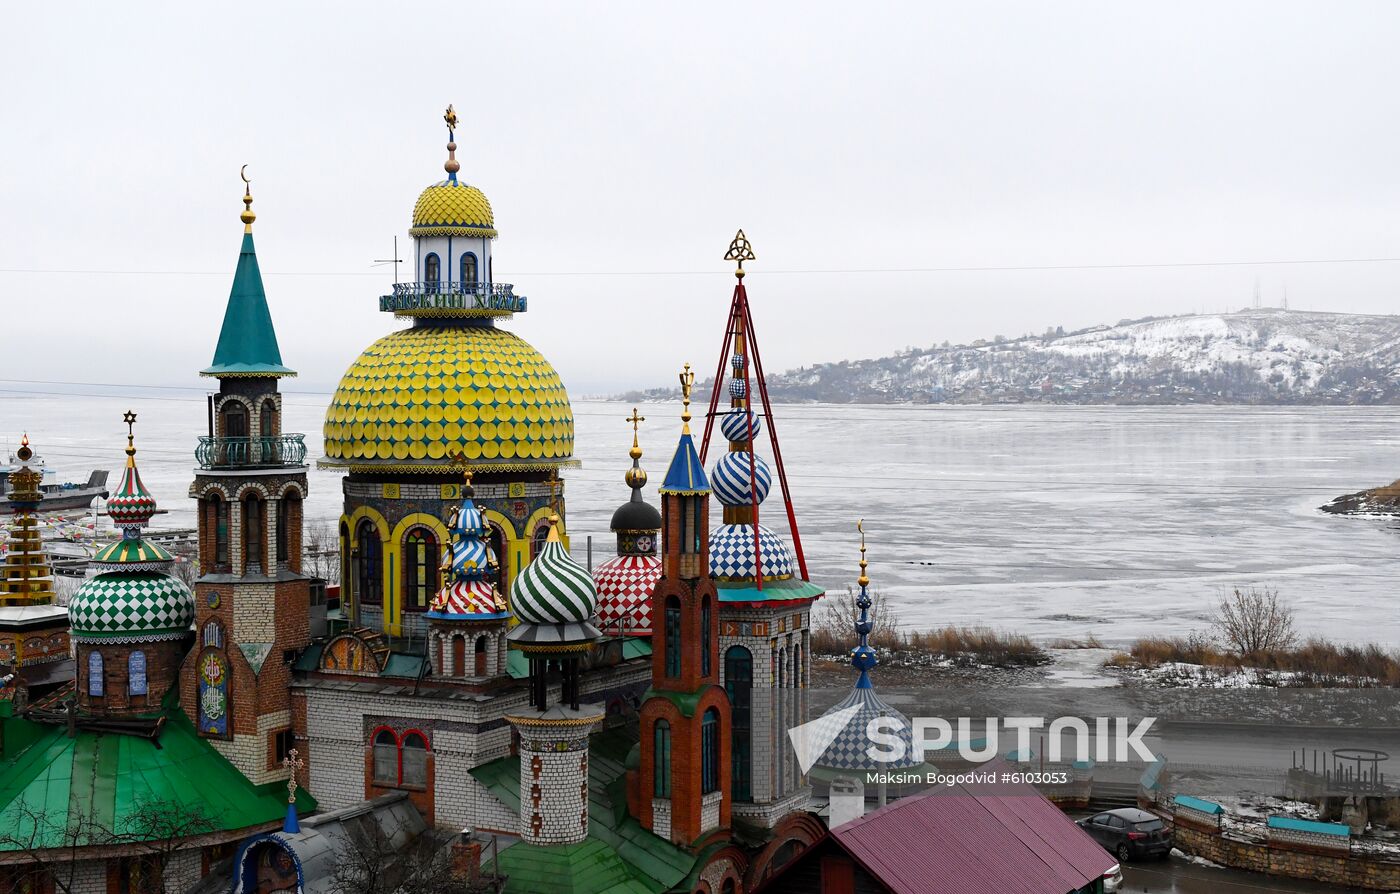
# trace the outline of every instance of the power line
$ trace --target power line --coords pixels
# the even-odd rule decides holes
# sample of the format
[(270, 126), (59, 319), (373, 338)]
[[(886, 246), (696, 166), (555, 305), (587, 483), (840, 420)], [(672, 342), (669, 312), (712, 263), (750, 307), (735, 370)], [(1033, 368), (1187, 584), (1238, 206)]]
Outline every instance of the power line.
[[(1357, 257), (1353, 258), (1330, 258), (1117, 263), (931, 266), (850, 268), (774, 269), (758, 271), (761, 275), (845, 275), (1047, 271), (1240, 267), (1385, 263), (1400, 262), (1400, 257)], [(232, 270), (143, 270), (52, 268), (0, 268), (0, 274), (59, 275), (202, 276), (232, 276)], [(733, 276), (730, 270), (616, 270), (612, 271), (517, 271), (514, 276), (539, 277), (703, 276), (708, 277)], [(263, 276), (300, 276), (383, 277), (385, 273), (378, 271), (262, 271)]]

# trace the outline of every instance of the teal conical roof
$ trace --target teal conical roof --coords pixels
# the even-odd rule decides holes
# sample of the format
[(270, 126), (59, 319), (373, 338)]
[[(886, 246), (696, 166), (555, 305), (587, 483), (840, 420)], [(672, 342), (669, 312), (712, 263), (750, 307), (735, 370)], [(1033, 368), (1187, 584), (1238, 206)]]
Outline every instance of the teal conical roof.
[(225, 377), (270, 377), (293, 376), (296, 372), (283, 365), (255, 253), (253, 238), (250, 230), (245, 232), (231, 292), (212, 364), (200, 372), (202, 376)]

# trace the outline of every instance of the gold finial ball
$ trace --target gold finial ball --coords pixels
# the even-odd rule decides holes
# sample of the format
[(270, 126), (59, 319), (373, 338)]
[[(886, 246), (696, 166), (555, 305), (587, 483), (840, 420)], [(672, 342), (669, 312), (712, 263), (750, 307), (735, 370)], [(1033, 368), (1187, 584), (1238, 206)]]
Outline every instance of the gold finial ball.
[(460, 169), (460, 163), (455, 159), (449, 159), (444, 165), (445, 171), (450, 174), (456, 174)]
[(240, 220), (246, 225), (251, 225), (256, 219), (256, 215), (249, 206), (240, 215)]
[(648, 478), (647, 473), (639, 467), (633, 467), (626, 472), (625, 479), (628, 486), (635, 489), (640, 489), (646, 485)]

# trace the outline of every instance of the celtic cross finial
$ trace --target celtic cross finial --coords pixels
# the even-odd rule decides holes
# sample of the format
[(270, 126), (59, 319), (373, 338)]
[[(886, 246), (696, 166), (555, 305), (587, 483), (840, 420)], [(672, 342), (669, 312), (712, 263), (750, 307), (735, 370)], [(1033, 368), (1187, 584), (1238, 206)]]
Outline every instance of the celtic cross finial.
[(742, 229), (740, 229), (732, 241), (726, 254), (724, 260), (737, 262), (736, 277), (741, 280), (744, 276), (743, 262), (747, 260), (751, 261), (756, 259), (750, 243)]

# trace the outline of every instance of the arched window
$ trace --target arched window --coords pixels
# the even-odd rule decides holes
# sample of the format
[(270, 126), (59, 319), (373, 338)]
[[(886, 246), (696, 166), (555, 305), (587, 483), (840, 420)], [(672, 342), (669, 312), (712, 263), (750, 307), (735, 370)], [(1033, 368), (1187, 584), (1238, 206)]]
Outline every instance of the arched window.
[(460, 280), (465, 290), (475, 284), (477, 280), (478, 265), (476, 255), (470, 252), (465, 252), (460, 259)]
[(352, 572), (352, 555), (353, 547), (348, 526), (343, 520), (339, 526), (340, 565), (339, 572), (341, 587), (341, 601), (342, 611), (348, 617), (353, 616), (354, 594), (354, 576)]
[(719, 790), (719, 714), (716, 708), (712, 707), (704, 712), (701, 728), (701, 750), (702, 764), (701, 771), (702, 793), (707, 794)]
[(539, 525), (536, 529), (531, 540), (531, 560), (536, 557), (547, 541), (548, 534), (551, 526), (548, 523)]
[(401, 750), (401, 771), (400, 784), (406, 786), (427, 787), (427, 742), (421, 734), (410, 731), (403, 739)]
[(461, 635), (453, 636), (452, 646), (453, 674), (465, 676), (466, 672), (465, 661), (465, 637)]
[(487, 675), (487, 637), (483, 636), (479, 636), (475, 641), (474, 652), (474, 675), (478, 677), (483, 677)]
[(302, 501), (299, 493), (293, 488), (285, 492), (279, 502), (276, 529), (276, 547), (279, 566), (301, 572), (300, 537), (294, 536), (299, 532), (302, 512)]
[(721, 894), (736, 894), (736, 886), (733, 878), (726, 878), (723, 883)]
[(264, 502), (257, 494), (250, 494), (243, 499), (243, 515), (242, 520), (244, 548), (244, 573), (258, 572), (263, 574), (267, 569), (265, 547), (266, 511)]
[(736, 645), (729, 648), (725, 654), (725, 687), (731, 703), (731, 796), (736, 801), (751, 801), (752, 758), (751, 747), (751, 716), (753, 669), (752, 653), (745, 647)]
[(104, 664), (102, 654), (94, 648), (88, 655), (88, 696), (93, 697), (102, 697), (105, 691), (104, 670)]
[(702, 598), (701, 617), (701, 676), (710, 676), (712, 669), (711, 646), (711, 629), (712, 612), (710, 599), (707, 595)]
[(210, 519), (209, 524), (212, 530), (213, 552), (213, 572), (227, 572), (231, 570), (230, 543), (230, 506), (228, 501), (215, 494), (210, 497), (208, 503)]
[(438, 551), (435, 537), (428, 529), (414, 528), (406, 534), (403, 546), (404, 589), (405, 596), (403, 610), (408, 611), (426, 611), (438, 587)]
[(681, 609), (679, 599), (674, 596), (668, 596), (665, 603), (664, 616), (664, 628), (665, 670), (666, 676), (672, 678), (679, 677), (681, 672)]
[(381, 572), (382, 546), (375, 524), (367, 518), (359, 522), (356, 531), (355, 562), (355, 590), (361, 604), (378, 605), (382, 604), (382, 581)]
[(440, 263), (439, 256), (435, 253), (429, 253), (424, 260), (424, 281), (430, 291), (436, 291), (436, 287), (440, 281)]
[(671, 727), (665, 719), (656, 721), (654, 728), (654, 740), (653, 747), (654, 763), (653, 767), (654, 785), (654, 798), (671, 798)]
[(221, 412), (223, 419), (223, 438), (247, 438), (249, 433), (248, 428), (247, 409), (240, 400), (230, 399), (223, 404)]
[(147, 661), (145, 652), (141, 650), (133, 650), (128, 657), (128, 692), (130, 696), (144, 696), (148, 694), (147, 670)]
[[(260, 435), (264, 438), (273, 438), (277, 432), (277, 410), (275, 400), (267, 397), (260, 408), (259, 421)], [(268, 461), (269, 457), (264, 454), (263, 461)]]
[(381, 729), (375, 733), (373, 740), (373, 780), (377, 785), (397, 785), (399, 775), (398, 762), (399, 752), (397, 738), (391, 730)]
[(202, 644), (205, 647), (216, 648), (222, 648), (223, 644), (223, 631), (219, 621), (211, 619), (205, 623), (202, 629)]

